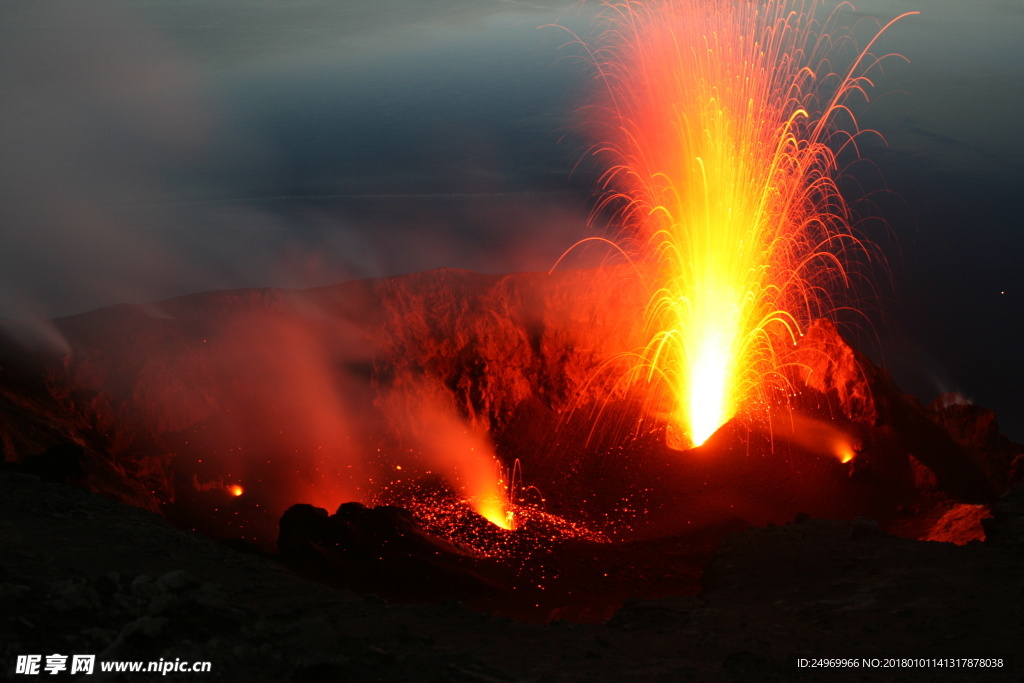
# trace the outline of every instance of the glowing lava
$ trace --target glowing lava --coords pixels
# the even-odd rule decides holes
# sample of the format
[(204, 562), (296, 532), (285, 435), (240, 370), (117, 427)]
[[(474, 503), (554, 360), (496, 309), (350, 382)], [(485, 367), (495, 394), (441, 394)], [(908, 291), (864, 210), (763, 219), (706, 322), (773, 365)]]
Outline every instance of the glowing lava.
[(854, 41), (848, 30), (832, 34), (841, 5), (820, 25), (815, 17), (823, 3), (797, 0), (659, 0), (605, 5), (608, 27), (590, 49), (607, 94), (596, 109), (601, 139), (610, 141), (594, 151), (612, 162), (603, 180), (611, 204), (624, 200), (620, 215), (642, 259), (656, 265), (646, 317), (648, 345), (640, 353), (634, 379), (654, 385), (653, 410), (670, 421), (669, 438), (678, 447), (698, 445), (754, 398), (764, 405), (779, 403), (784, 354), (811, 320), (834, 312), (831, 294), (851, 285), (851, 266), (868, 248), (851, 227), (850, 213), (837, 187), (837, 156), (859, 133), (845, 101), (852, 92), (864, 93), (871, 84), (865, 73), (879, 62), (867, 52), (891, 23), (878, 31), (863, 50), (850, 50)]
[[(485, 521), (466, 514), (467, 501), (438, 490), (424, 487), (405, 496), (402, 502), (426, 532), (456, 543), (483, 557), (521, 558), (548, 549), (554, 544), (574, 540), (605, 544), (611, 539), (602, 532), (546, 512), (533, 504), (508, 503), (506, 507), (495, 508), (496, 518)], [(514, 529), (501, 524), (504, 514), (510, 522), (514, 517)], [(470, 505), (476, 512), (480, 513), (480, 505)]]
[[(460, 491), (472, 509), (493, 524), (505, 530), (515, 530), (515, 520), (509, 496), (509, 489), (502, 475), (502, 468), (486, 436), (469, 429), (461, 429), (452, 425), (441, 444), (431, 445), (435, 453), (435, 462), (444, 468), (445, 476), (456, 489)], [(439, 428), (434, 433), (440, 435), (445, 431)], [(438, 420), (437, 425), (443, 424)]]
[[(411, 481), (433, 471), (440, 474), (472, 509), (493, 524), (505, 530), (513, 530), (516, 525), (503, 468), (485, 431), (474, 427), (461, 418), (448, 402), (432, 394), (428, 388), (419, 386), (404, 392), (393, 392), (385, 403), (395, 429), (404, 435), (409, 444), (417, 446), (419, 465), (409, 461), (407, 470), (400, 466), (396, 469), (406, 474)], [(404, 503), (404, 501), (391, 501), (385, 496), (382, 501)]]
[(480, 497), (471, 501), (471, 505), (476, 512), (496, 526), (506, 530), (515, 530), (516, 526), (515, 515), (505, 496), (499, 493), (494, 493)]

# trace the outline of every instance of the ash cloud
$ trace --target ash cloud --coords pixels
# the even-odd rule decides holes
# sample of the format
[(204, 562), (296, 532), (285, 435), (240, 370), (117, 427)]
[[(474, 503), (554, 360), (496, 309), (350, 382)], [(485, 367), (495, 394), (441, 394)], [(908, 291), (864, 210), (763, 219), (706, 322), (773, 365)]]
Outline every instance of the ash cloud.
[(71, 308), (91, 300), (115, 297), (120, 282), (172, 283), (182, 266), (154, 237), (169, 226), (153, 223), (157, 216), (140, 208), (169, 201), (158, 176), (201, 149), (211, 121), (199, 97), (195, 74), (156, 33), (122, 15), (114, 16), (91, 5), (77, 4), (56, 8), (46, 3), (5, 5), (0, 80), (5, 94), (0, 123), (4, 131), (0, 193), (5, 229), (2, 290), (5, 308), (12, 307), (14, 296), (33, 301), (46, 312), (61, 308), (55, 303), (64, 299)]
[(556, 64), (559, 37), (541, 36), (535, 26), (559, 18), (559, 11), (512, 5), (493, 7), (454, 0), (426, 8), (423, 3), (395, 2), (376, 7), (311, 1), (259, 8), (234, 2), (66, 3), (14, 0), (0, 8), (0, 124), (4, 133), (0, 143), (0, 318), (44, 318), (122, 302), (138, 303), (208, 289), (269, 286), (304, 287), (361, 277), (453, 266), (489, 271), (544, 269), (586, 231), (582, 184), (566, 184), (575, 149), (556, 147), (558, 132), (570, 120), (571, 102), (563, 93), (573, 74)]

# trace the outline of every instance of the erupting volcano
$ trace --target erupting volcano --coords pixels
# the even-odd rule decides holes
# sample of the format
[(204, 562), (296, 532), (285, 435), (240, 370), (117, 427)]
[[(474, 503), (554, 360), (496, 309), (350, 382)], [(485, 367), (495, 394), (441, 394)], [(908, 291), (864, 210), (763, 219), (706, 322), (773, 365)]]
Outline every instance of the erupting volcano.
[[(595, 216), (612, 217), (616, 239), (592, 238), (627, 258), (595, 268), (495, 275), (448, 269), (301, 289), (250, 289), (200, 293), (144, 305), (120, 305), (42, 323), (0, 323), (0, 442), (8, 465), (0, 485), (35, 491), (56, 480), (105, 495), (324, 583), (402, 602), (461, 600), (476, 610), (527, 620), (629, 623), (631, 599), (678, 598), (723, 585), (753, 604), (761, 553), (773, 561), (794, 548), (842, 578), (824, 586), (820, 599), (838, 614), (877, 603), (833, 598), (876, 571), (857, 564), (874, 551), (935, 556), (919, 539), (968, 544), (993, 530), (1012, 551), (1019, 519), (1010, 507), (983, 526), (996, 497), (1024, 478), (1023, 450), (1001, 435), (993, 414), (950, 395), (927, 406), (900, 391), (887, 373), (844, 340), (839, 323), (871, 287), (871, 273), (882, 260), (840, 190), (846, 161), (859, 155), (855, 99), (867, 99), (872, 73), (887, 58), (871, 51), (893, 22), (872, 25), (864, 45), (840, 20), (848, 5), (829, 9), (819, 0), (654, 0), (605, 4), (592, 40), (579, 39), (596, 74), (597, 92), (581, 112), (601, 169)], [(208, 607), (216, 602), (174, 571), (155, 581), (104, 577), (109, 603), (144, 613), (117, 637), (113, 652), (158, 627), (174, 590)], [(775, 525), (743, 538), (769, 538), (744, 564), (721, 559), (723, 539), (742, 529)], [(101, 599), (58, 586), (49, 592), (74, 609)], [(12, 583), (2, 589), (21, 601), (29, 590)], [(27, 620), (16, 627), (42, 641)], [(819, 546), (840, 550), (820, 560)]]
[(872, 85), (867, 74), (880, 61), (869, 53), (874, 40), (843, 64), (854, 38), (836, 24), (838, 9), (822, 22), (820, 2), (663, 0), (608, 5), (605, 19), (610, 25), (590, 49), (606, 92), (595, 108), (601, 142), (594, 152), (611, 163), (604, 184), (614, 190), (606, 202), (620, 204), (619, 214), (641, 260), (658, 264), (647, 286), (652, 291), (645, 315), (648, 340), (634, 372), (636, 380), (653, 385), (653, 409), (671, 422), (670, 438), (680, 447), (699, 446), (724, 423), (742, 410), (781, 408), (790, 389), (780, 368), (791, 361), (789, 351), (812, 320), (834, 313), (837, 303), (854, 297), (853, 282), (873, 250), (851, 228), (851, 214), (836, 184), (838, 155), (854, 144), (858, 133), (846, 100)]

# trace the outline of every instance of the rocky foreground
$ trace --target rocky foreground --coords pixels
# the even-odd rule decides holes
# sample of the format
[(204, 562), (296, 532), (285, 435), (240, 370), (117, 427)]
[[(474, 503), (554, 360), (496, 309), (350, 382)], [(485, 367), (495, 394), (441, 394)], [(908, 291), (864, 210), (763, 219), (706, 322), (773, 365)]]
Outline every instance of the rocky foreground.
[[(808, 520), (742, 532), (724, 540), (705, 570), (703, 592), (696, 596), (629, 602), (604, 624), (527, 624), (472, 611), (455, 602), (435, 605), (396, 604), (302, 580), (270, 560), (241, 553), (197, 535), (172, 528), (158, 515), (71, 487), (7, 470), (0, 473), (0, 634), (2, 667), (12, 680), (32, 680), (13, 674), (17, 654), (96, 653), (98, 661), (175, 659), (212, 662), (210, 674), (169, 674), (165, 680), (266, 681), (609, 681), (972, 680), (1015, 681), (1024, 675), (1024, 489), (1016, 488), (996, 505), (988, 540), (964, 545), (910, 540), (883, 534), (867, 521)], [(943, 668), (815, 670), (797, 667), (798, 658), (1002, 658), (1004, 667), (968, 670)], [(142, 674), (96, 675), (82, 680), (156, 680)]]

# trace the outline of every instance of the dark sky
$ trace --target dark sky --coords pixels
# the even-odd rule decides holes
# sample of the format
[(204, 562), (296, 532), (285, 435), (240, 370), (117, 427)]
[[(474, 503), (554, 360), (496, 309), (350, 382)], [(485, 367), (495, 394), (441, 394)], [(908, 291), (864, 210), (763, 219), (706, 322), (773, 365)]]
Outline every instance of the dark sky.
[[(547, 269), (569, 245), (592, 233), (586, 224), (592, 175), (571, 170), (586, 145), (572, 124), (590, 86), (590, 71), (573, 50), (558, 50), (568, 34), (539, 25), (555, 22), (583, 30), (590, 21), (564, 0), (521, 2), (510, 0), (294, 0), (271, 2), (224, 0), (96, 0), (74, 3), (39, 0), (6, 0), (0, 14), (0, 316), (63, 315), (123, 301), (144, 302), (192, 291), (237, 286), (303, 286), (452, 265), (487, 272)], [(861, 125), (884, 133), (888, 147), (865, 138), (864, 150), (892, 195), (870, 195), (888, 227), (878, 231), (892, 277), (875, 327), (882, 343), (876, 350), (903, 386), (929, 400), (936, 392), (958, 390), (998, 412), (1009, 435), (1024, 441), (1021, 340), (1024, 238), (1020, 205), (1024, 190), (1024, 138), (1019, 125), (1024, 93), (1024, 6), (1014, 0), (873, 0), (856, 3), (860, 14), (887, 19), (910, 9), (923, 12), (894, 27), (876, 51), (903, 53), (911, 62), (887, 61), (869, 105), (857, 108)]]

